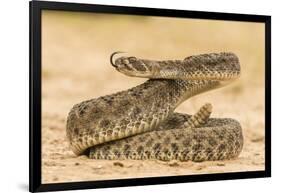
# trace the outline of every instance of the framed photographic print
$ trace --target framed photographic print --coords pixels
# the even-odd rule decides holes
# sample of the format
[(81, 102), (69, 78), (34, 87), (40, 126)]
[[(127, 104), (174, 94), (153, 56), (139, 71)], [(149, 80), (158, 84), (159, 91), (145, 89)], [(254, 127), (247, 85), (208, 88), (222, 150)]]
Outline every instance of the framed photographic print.
[(271, 80), (270, 76), (271, 64), (271, 16), (178, 10), (114, 6), (38, 1), (30, 1), (30, 8), (30, 188), (30, 192), (60, 190), (129, 186), (247, 178), (271, 177)]

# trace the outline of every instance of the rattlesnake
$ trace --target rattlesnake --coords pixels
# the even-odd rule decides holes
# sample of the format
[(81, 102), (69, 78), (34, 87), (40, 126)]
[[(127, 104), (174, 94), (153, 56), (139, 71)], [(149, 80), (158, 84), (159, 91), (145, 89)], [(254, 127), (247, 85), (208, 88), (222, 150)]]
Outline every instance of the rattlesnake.
[(68, 114), (66, 133), (71, 148), (76, 155), (86, 154), (93, 159), (157, 159), (162, 160), (199, 161), (229, 159), (237, 157), (243, 148), (243, 139), (242, 130), (239, 122), (229, 118), (209, 118), (213, 107), (208, 103), (202, 106), (194, 116), (173, 112), (180, 103), (193, 96), (206, 91), (224, 86), (227, 82), (231, 82), (240, 76), (240, 64), (237, 56), (232, 53), (218, 53), (204, 54), (187, 57), (183, 60), (172, 60), (160, 61), (141, 59), (134, 57), (119, 57), (113, 62), (114, 52), (111, 56), (111, 64), (120, 72), (129, 76), (149, 78), (146, 82), (130, 89), (113, 94), (85, 101), (75, 105)]

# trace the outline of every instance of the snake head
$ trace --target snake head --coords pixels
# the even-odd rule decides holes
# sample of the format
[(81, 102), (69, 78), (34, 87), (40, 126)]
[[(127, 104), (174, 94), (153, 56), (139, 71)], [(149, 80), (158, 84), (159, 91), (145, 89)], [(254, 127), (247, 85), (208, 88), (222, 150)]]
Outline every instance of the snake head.
[(149, 78), (153, 76), (153, 71), (151, 65), (144, 60), (131, 56), (132, 57), (120, 57), (115, 60), (115, 62), (112, 61), (112, 56), (117, 53), (113, 53), (111, 57), (111, 63), (118, 71), (128, 76), (140, 77)]

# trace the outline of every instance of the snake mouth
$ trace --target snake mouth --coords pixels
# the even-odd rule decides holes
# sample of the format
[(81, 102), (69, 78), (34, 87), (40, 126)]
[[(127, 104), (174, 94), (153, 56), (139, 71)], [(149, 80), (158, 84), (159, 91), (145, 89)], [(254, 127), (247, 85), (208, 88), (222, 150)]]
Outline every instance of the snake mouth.
[(113, 59), (114, 61), (114, 56), (117, 54), (124, 53), (126, 52), (118, 51), (117, 52), (113, 52), (110, 57), (110, 62), (112, 66), (116, 68), (118, 66), (114, 63)]

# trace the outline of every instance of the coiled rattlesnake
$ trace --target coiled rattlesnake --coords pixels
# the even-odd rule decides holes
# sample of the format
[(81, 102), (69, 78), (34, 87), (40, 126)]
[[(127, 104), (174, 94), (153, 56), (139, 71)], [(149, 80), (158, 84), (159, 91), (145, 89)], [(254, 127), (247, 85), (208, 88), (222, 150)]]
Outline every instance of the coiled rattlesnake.
[(170, 160), (175, 159), (183, 161), (189, 160), (198, 161), (230, 159), (238, 156), (243, 146), (243, 138), (241, 126), (236, 120), (228, 118), (209, 118), (212, 110), (211, 104), (204, 104), (194, 116), (174, 112), (175, 108), (185, 100), (197, 94), (223, 86), (239, 77), (240, 73), (239, 61), (236, 55), (232, 53), (217, 53), (205, 54), (187, 57), (183, 60), (176, 60), (158, 61), (143, 59), (139, 59), (135, 57), (121, 57), (112, 62), (114, 52), (111, 57), (111, 63), (118, 71), (129, 76), (149, 78), (146, 82), (133, 88), (113, 94), (85, 101), (75, 105), (69, 113), (67, 121), (67, 136), (72, 150), (76, 155), (85, 154), (94, 159), (151, 159)]

